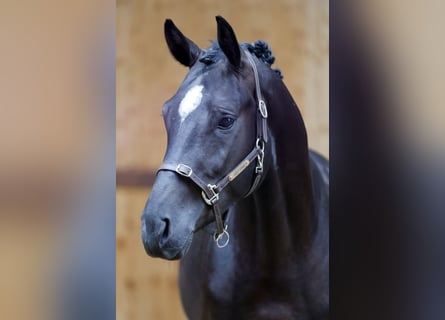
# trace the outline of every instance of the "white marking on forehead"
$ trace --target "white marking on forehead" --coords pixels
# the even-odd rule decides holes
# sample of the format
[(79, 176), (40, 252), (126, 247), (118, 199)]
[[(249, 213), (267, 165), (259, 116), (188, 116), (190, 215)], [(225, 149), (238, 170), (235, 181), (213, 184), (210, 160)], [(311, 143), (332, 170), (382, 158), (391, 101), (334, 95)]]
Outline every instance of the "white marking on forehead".
[(202, 91), (204, 87), (201, 85), (196, 85), (190, 89), (186, 94), (182, 100), (180, 104), (179, 109), (178, 111), (181, 118), (181, 122), (183, 122), (188, 115), (192, 112), (200, 105), (202, 98)]

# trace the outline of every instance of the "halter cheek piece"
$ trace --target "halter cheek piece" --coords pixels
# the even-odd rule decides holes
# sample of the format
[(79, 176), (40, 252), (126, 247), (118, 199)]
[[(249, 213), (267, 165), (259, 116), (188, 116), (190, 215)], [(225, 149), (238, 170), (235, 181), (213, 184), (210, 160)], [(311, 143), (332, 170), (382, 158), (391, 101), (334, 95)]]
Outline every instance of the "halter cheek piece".
[[(212, 207), (216, 224), (216, 230), (214, 234), (214, 240), (219, 248), (225, 247), (229, 241), (229, 234), (223, 220), (220, 208), (218, 204), (220, 192), (237, 177), (248, 168), (250, 164), (256, 160), (255, 177), (253, 182), (249, 190), (245, 196), (246, 197), (253, 193), (257, 188), (263, 173), (264, 149), (268, 139), (267, 134), (267, 116), (268, 118), (267, 108), (262, 96), (260, 88), (258, 72), (253, 59), (250, 53), (246, 51), (247, 56), (253, 70), (255, 81), (256, 93), (258, 101), (258, 106), (256, 130), (257, 134), (255, 146), (249, 154), (228, 174), (221, 179), (215, 184), (206, 183), (196, 174), (190, 166), (182, 163), (177, 164), (165, 163), (161, 165), (158, 171), (171, 171), (191, 180), (202, 190), (202, 197), (205, 203)], [(206, 224), (194, 230), (196, 231), (206, 225)]]

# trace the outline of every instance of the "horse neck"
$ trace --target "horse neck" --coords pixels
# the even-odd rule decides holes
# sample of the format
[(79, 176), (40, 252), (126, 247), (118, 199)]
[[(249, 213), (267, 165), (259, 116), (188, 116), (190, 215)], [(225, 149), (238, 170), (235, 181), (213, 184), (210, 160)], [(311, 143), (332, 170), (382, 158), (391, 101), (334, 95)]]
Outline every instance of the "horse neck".
[(283, 82), (274, 77), (268, 81), (262, 80), (264, 89), (262, 88), (269, 111), (268, 125), (271, 136), (268, 149), (269, 155), (267, 160), (269, 164), (266, 175), (260, 187), (252, 196), (250, 217), (255, 223), (255, 244), (258, 252), (257, 257), (263, 257), (262, 261), (270, 268), (279, 265), (283, 266), (290, 261), (298, 260), (298, 256), (305, 253), (309, 247), (315, 226), (312, 201), (312, 186), (310, 172), (306, 130), (300, 113)]

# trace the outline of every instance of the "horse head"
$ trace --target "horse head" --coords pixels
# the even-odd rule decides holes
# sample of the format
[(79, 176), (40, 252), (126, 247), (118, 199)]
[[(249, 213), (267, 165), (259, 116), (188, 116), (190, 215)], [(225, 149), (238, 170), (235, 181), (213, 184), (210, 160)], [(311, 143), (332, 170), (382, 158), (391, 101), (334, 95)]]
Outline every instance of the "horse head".
[[(217, 16), (217, 40), (206, 50), (201, 49), (193, 42), (182, 34), (171, 20), (165, 20), (165, 38), (173, 58), (190, 69), (175, 95), (164, 104), (162, 111), (168, 139), (163, 169), (159, 171), (142, 215), (142, 240), (146, 251), (150, 256), (168, 259), (179, 259), (187, 253), (195, 233), (212, 220), (212, 204), (206, 202), (213, 194), (205, 194), (207, 187), (216, 186), (223, 176), (231, 183), (218, 194), (218, 209), (224, 214), (235, 203), (249, 192), (255, 175), (255, 161), (261, 150), (257, 148), (258, 142), (258, 108), (254, 72), (252, 68), (253, 61), (240, 45), (231, 26), (223, 18)], [(250, 150), (252, 156), (243, 162)]]

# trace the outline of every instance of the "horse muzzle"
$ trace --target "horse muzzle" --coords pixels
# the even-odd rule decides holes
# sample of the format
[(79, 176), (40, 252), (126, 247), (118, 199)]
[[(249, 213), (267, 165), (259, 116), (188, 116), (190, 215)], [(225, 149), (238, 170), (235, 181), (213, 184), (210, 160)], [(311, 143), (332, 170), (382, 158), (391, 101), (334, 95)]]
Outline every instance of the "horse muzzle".
[(148, 219), (143, 216), (141, 222), (141, 235), (144, 248), (147, 254), (152, 257), (170, 260), (177, 260), (183, 257), (187, 253), (192, 241), (193, 233), (189, 232), (182, 236), (172, 232), (172, 227), (170, 219), (166, 218), (156, 218)]

